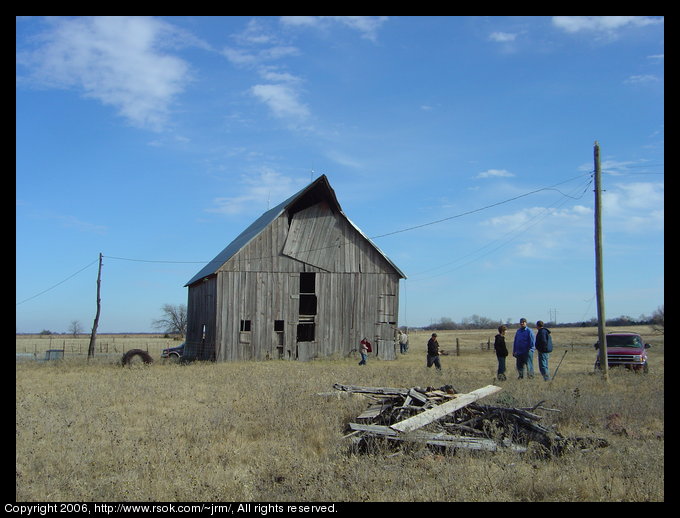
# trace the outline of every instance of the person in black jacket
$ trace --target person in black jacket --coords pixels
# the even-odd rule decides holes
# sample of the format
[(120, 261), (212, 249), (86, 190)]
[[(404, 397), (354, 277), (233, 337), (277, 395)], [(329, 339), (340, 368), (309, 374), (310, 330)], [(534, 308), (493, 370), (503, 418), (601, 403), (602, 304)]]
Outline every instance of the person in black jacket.
[(536, 334), (535, 345), (538, 352), (539, 369), (545, 381), (549, 381), (550, 378), (548, 364), (549, 356), (553, 349), (551, 334), (550, 330), (544, 327), (544, 322), (540, 320), (536, 322)]
[(427, 347), (427, 367), (430, 368), (434, 364), (438, 371), (441, 371), (441, 365), (439, 357), (439, 346), (436, 333), (432, 333), (431, 337), (428, 342)]
[(506, 357), (508, 356), (508, 352), (505, 340), (505, 332), (508, 328), (504, 325), (500, 325), (498, 328), (498, 333), (495, 337), (494, 346), (498, 362), (497, 377), (498, 380), (503, 381), (507, 379), (505, 374), (506, 368)]

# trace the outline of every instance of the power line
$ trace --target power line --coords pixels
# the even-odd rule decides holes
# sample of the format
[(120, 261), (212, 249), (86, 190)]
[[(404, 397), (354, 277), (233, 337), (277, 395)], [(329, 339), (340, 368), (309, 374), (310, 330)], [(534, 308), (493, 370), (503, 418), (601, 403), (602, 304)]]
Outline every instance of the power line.
[(579, 199), (583, 197), (594, 180), (591, 177), (584, 187), (579, 196), (573, 196), (561, 193), (565, 198), (553, 206), (546, 208), (541, 212), (530, 218), (528, 222), (524, 222), (506, 232), (505, 235), (492, 241), (481, 247), (450, 262), (411, 275), (412, 278), (456, 263), (468, 257), (474, 256), (495, 243), (500, 242), (497, 246), (451, 269), (444, 272), (431, 275), (428, 277), (436, 277), (461, 268), (466, 265), (483, 257), (501, 248), (514, 240), (518, 232), (523, 232), (539, 223), (543, 219), (548, 216), (551, 210), (557, 209), (564, 204), (568, 200), (566, 198)]
[[(579, 198), (564, 193), (555, 187), (584, 176), (581, 174), (550, 186), (541, 188), (495, 203), (438, 220), (371, 237), (368, 239), (376, 239), (421, 228), (443, 222), (455, 219), (501, 205), (546, 190), (555, 190), (561, 194), (566, 198), (578, 199)], [(134, 262), (176, 264), (209, 264), (216, 261), (215, 259), (208, 261), (178, 261), (162, 260), (140, 259), (111, 256), (102, 256), (108, 259), (120, 260)], [(28, 298), (16, 303), (18, 305), (33, 299), (57, 287), (96, 263), (100, 259), (96, 259), (95, 261), (49, 288)], [(345, 243), (335, 243), (335, 244), (320, 248), (321, 249), (341, 246)], [(274, 257), (274, 255), (256, 258), (262, 260)], [(587, 172), (588, 176), (593, 172)], [(310, 252), (316, 250), (307, 250)], [(253, 257), (248, 260), (254, 260)]]
[[(384, 234), (371, 237), (371, 239), (376, 239), (421, 228), (458, 218), (511, 202), (524, 197), (546, 190), (555, 190), (559, 192), (564, 196), (569, 196), (554, 188), (557, 186), (573, 180), (577, 178), (581, 178), (583, 174), (577, 176), (550, 186), (537, 189), (508, 199), (475, 209), (442, 219), (410, 227)], [(590, 172), (586, 174), (592, 174)]]
[[(577, 197), (566, 194), (555, 187), (585, 176), (581, 174), (550, 186), (537, 189), (508, 199), (439, 220), (433, 221), (391, 232), (384, 234), (369, 237), (369, 239), (377, 239), (388, 236), (409, 231), (447, 221), (495, 207), (545, 190), (553, 190), (559, 192), (562, 196), (574, 199), (579, 199), (582, 195)], [(109, 256), (105, 256), (106, 258), (120, 260), (136, 262), (158, 263), (179, 264), (208, 264), (216, 261), (180, 261), (158, 260), (139, 259)], [(334, 243), (334, 244), (308, 250), (305, 252), (312, 252), (335, 247), (341, 246), (345, 243)], [(248, 258), (247, 261), (268, 259), (277, 257), (272, 255), (255, 258)], [(584, 174), (591, 175), (592, 171)]]
[(155, 260), (137, 259), (120, 257), (110, 256), (103, 256), (109, 259), (121, 260), (134, 262), (157, 263), (182, 264), (206, 264), (214, 261), (179, 261), (159, 260)]
[(83, 268), (49, 288), (48, 288), (41, 292), (33, 296), (16, 303), (17, 306), (23, 303), (33, 299), (53, 289), (67, 281), (88, 268), (99, 261), (99, 257), (97, 259)]

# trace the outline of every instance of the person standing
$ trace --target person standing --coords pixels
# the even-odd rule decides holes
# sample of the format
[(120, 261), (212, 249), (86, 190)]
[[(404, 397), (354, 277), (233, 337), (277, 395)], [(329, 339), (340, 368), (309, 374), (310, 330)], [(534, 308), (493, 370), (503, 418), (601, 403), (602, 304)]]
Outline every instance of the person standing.
[(508, 328), (504, 325), (500, 325), (498, 328), (498, 333), (495, 337), (494, 346), (498, 362), (497, 377), (498, 380), (503, 381), (507, 379), (505, 374), (506, 370), (506, 357), (508, 356), (508, 352), (505, 340), (505, 333)]
[[(528, 352), (526, 366), (527, 364), (527, 370), (528, 378), (533, 379), (534, 375), (534, 359), (535, 345), (535, 341), (533, 343)], [(529, 327), (527, 326), (528, 330), (533, 333)], [(535, 334), (534, 336), (534, 341), (535, 339)]]
[(543, 321), (540, 320), (536, 322), (537, 332), (536, 330), (535, 346), (538, 353), (539, 370), (545, 381), (549, 381), (550, 377), (548, 363), (550, 354), (553, 348), (551, 334), (550, 330), (544, 327)]
[(431, 337), (428, 342), (427, 347), (427, 367), (430, 368), (434, 364), (438, 371), (441, 371), (441, 365), (439, 357), (439, 346), (436, 333), (432, 333)]
[(399, 340), (400, 350), (401, 354), (405, 354), (407, 352), (408, 348), (408, 338), (407, 334), (403, 331), (399, 330), (399, 335), (398, 342)]
[(523, 379), (524, 375), (524, 371), (527, 367), (527, 364), (530, 351), (535, 348), (535, 338), (533, 333), (530, 328), (527, 327), (527, 322), (525, 318), (520, 318), (520, 328), (515, 332), (513, 347), (513, 355), (516, 359), (516, 367), (519, 375), (518, 379)]
[(365, 336), (360, 343), (360, 350), (361, 360), (358, 365), (366, 365), (369, 351), (371, 353), (371, 344)]

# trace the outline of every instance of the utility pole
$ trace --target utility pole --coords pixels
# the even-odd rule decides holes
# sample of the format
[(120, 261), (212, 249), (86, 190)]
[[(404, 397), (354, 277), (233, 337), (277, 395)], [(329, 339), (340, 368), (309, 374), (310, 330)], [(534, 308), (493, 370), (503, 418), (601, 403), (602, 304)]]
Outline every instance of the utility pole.
[(97, 282), (97, 308), (89, 344), (88, 353), (88, 360), (94, 356), (97, 330), (100, 313), (101, 305), (100, 291), (101, 281), (102, 255), (100, 252), (99, 257), (99, 264)]
[(604, 380), (608, 382), (608, 371), (607, 350), (605, 326), (606, 326), (604, 302), (603, 269), (602, 251), (601, 198), (601, 179), (600, 150), (598, 142), (595, 140), (594, 149), (594, 157), (595, 175), (594, 179), (595, 189), (595, 248), (596, 270), (596, 290), (598, 325), (599, 359), (600, 367)]

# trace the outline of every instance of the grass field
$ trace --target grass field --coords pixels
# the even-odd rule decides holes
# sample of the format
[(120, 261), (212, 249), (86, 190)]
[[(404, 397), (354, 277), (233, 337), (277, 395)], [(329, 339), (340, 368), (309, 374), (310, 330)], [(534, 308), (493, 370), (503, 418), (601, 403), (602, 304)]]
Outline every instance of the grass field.
[[(555, 380), (548, 383), (539, 378), (517, 380), (510, 360), (507, 382), (495, 382), (496, 358), (486, 344), (495, 331), (439, 331), (440, 344), (449, 354), (442, 357), (443, 373), (425, 367), (425, 346), (429, 333), (410, 332), (410, 351), (391, 362), (371, 358), (362, 368), (354, 357), (297, 362), (281, 361), (175, 364), (160, 361), (160, 349), (179, 342), (146, 335), (102, 335), (97, 339), (102, 348), (90, 362), (85, 359), (88, 338), (44, 337), (17, 336), (17, 352), (42, 354), (45, 349), (64, 347), (66, 360), (56, 362), (18, 361), (16, 365), (16, 498), (18, 502), (88, 501), (277, 502), (296, 501), (664, 501), (664, 338), (645, 327), (636, 329), (650, 345), (650, 371), (647, 375), (612, 369), (608, 383), (593, 373), (595, 328), (553, 329), (555, 349), (551, 357), (551, 370), (565, 356)], [(332, 390), (333, 383), (397, 387), (452, 385), (463, 393), (494, 383), (504, 390), (481, 402), (531, 407), (539, 402), (560, 412), (545, 412), (541, 424), (554, 427), (565, 436), (605, 437), (610, 446), (551, 458), (509, 452), (483, 453), (460, 451), (444, 455), (419, 447), (362, 454), (352, 453), (344, 439), (345, 426), (369, 405), (364, 396), (332, 397), (318, 395)], [(119, 366), (123, 352), (133, 348), (146, 349), (156, 361), (150, 365)]]

